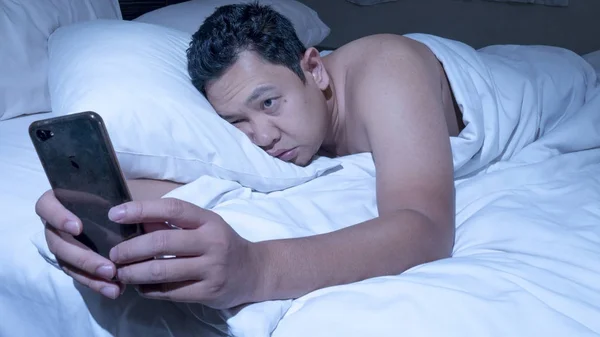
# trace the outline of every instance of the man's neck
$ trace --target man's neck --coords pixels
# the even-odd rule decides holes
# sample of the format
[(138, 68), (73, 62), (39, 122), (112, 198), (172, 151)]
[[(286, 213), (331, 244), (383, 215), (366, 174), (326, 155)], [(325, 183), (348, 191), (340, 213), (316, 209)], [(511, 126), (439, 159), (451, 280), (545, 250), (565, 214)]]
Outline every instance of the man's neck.
[(322, 150), (327, 153), (333, 156), (338, 156), (344, 153), (343, 147), (345, 136), (345, 117), (343, 112), (338, 108), (340, 107), (334, 81), (331, 78), (328, 90), (325, 94), (326, 96), (327, 110), (330, 117), (330, 121), (326, 136), (322, 145)]

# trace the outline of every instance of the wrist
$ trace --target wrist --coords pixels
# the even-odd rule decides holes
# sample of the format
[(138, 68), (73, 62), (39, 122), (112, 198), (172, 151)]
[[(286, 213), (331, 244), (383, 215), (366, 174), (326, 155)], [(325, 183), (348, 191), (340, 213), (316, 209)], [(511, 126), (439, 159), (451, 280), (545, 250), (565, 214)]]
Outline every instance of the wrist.
[(251, 275), (251, 281), (252, 287), (248, 301), (253, 303), (260, 302), (272, 299), (276, 284), (276, 277), (273, 266), (274, 263), (272, 254), (268, 242), (259, 242), (255, 243), (249, 242), (248, 254), (250, 262), (248, 267), (248, 275)]

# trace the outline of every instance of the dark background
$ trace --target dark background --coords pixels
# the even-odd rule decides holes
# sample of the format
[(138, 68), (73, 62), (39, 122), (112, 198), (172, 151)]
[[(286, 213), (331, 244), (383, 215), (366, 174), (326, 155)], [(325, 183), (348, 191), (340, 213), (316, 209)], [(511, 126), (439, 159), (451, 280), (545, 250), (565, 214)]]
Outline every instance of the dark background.
[[(501, 3), (482, 0), (402, 0), (370, 6), (358, 6), (345, 0), (299, 0), (314, 9), (331, 29), (330, 35), (321, 45), (332, 49), (359, 37), (377, 33), (427, 33), (462, 41), (476, 48), (492, 44), (540, 44), (564, 47), (581, 54), (600, 50), (600, 0), (571, 0), (569, 7), (554, 7), (539, 5)], [(124, 18), (131, 19), (151, 10), (182, 1), (178, 0), (120, 0)]]

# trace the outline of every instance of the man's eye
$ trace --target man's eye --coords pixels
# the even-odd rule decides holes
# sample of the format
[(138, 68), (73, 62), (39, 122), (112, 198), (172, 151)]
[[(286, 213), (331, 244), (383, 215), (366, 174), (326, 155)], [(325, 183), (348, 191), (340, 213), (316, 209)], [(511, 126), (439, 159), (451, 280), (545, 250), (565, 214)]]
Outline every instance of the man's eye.
[(274, 100), (272, 99), (268, 99), (263, 102), (263, 107), (265, 108), (269, 108), (273, 106), (274, 104)]

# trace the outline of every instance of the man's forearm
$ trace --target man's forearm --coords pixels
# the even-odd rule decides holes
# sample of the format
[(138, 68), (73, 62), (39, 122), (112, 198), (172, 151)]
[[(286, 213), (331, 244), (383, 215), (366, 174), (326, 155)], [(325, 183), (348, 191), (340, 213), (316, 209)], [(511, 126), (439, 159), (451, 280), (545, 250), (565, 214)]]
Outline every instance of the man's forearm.
[(378, 276), (399, 274), (416, 265), (450, 256), (454, 240), (454, 229), (452, 224), (436, 224), (421, 213), (408, 210), (401, 210), (335, 232), (302, 238), (267, 241), (256, 243), (256, 249), (262, 273), (259, 277), (258, 286), (254, 301), (277, 299), (297, 298), (311, 291), (325, 287), (354, 282)]
[(160, 198), (164, 195), (181, 186), (181, 184), (169, 181), (162, 180), (142, 179), (136, 179), (134, 180), (127, 180), (126, 182), (131, 194), (133, 200), (147, 200)]

